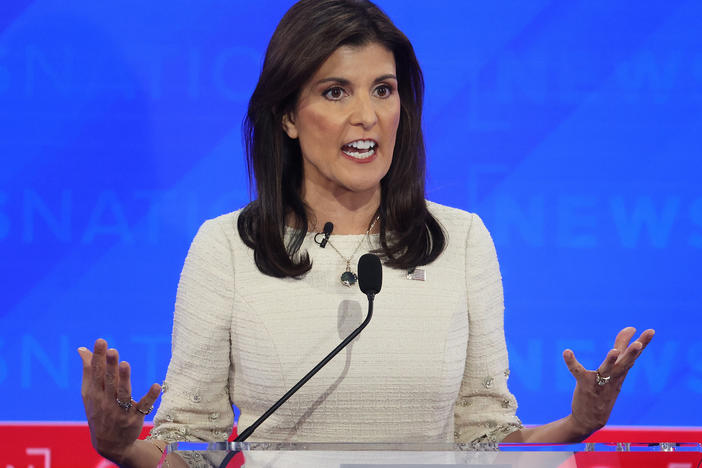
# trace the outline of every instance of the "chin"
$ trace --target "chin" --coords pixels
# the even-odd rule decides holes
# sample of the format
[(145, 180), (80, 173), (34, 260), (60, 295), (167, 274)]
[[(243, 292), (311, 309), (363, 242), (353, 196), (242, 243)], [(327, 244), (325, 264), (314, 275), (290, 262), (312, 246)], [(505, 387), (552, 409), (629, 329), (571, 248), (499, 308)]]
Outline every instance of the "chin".
[(348, 190), (354, 192), (366, 192), (380, 190), (380, 184), (382, 179), (387, 174), (387, 170), (380, 170), (377, 167), (370, 171), (367, 170), (348, 173), (344, 175), (347, 177), (342, 177), (339, 181), (342, 186)]
[(349, 192), (358, 193), (373, 192), (376, 190), (380, 190), (380, 178), (376, 183), (369, 183), (368, 180), (359, 181), (355, 183), (351, 181), (343, 185)]

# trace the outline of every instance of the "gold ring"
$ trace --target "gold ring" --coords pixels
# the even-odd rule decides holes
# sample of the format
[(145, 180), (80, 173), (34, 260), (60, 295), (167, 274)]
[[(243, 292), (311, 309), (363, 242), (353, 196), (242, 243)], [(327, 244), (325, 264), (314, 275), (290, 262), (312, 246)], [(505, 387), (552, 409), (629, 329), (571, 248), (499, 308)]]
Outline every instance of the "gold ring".
[(153, 406), (152, 406), (146, 411), (142, 411), (139, 407), (135, 406), (136, 411), (143, 415), (148, 415), (153, 410)]

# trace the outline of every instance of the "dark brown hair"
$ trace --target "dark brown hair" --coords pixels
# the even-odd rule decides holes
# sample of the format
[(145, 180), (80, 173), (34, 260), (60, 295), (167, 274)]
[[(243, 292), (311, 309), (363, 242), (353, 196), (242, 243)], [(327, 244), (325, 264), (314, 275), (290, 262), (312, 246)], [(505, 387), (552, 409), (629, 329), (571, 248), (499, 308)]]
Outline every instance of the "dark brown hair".
[[(288, 137), (283, 130), (282, 117), (294, 110), (299, 92), (329, 56), (340, 46), (360, 46), (376, 42), (392, 51), (396, 64), (401, 110), (392, 162), (388, 172), (381, 181), (380, 228), (380, 250), (385, 264), (391, 267), (407, 269), (430, 263), (443, 251), (446, 241), (441, 226), (428, 211), (425, 200), (425, 150), (421, 126), (424, 85), (422, 73), (409, 40), (376, 5), (366, 0), (300, 0), (283, 16), (269, 43), (260, 77), (249, 103), (244, 129), (250, 183), (255, 183), (257, 198), (243, 209), (238, 219), (238, 231), (244, 243), (254, 250), (255, 263), (261, 272), (274, 277), (298, 277), (310, 270), (311, 263), (307, 254), (299, 251), (308, 229), (308, 212), (300, 194), (303, 180), (303, 165), (299, 142)], [(285, 223), (291, 213), (295, 223), (296, 233), (285, 243)]]

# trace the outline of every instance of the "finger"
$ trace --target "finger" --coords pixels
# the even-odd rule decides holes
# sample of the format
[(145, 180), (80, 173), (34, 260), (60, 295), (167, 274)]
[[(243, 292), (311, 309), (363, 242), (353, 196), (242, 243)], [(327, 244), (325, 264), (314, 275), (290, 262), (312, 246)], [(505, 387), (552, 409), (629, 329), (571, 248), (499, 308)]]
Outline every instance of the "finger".
[(95, 343), (91, 363), (93, 384), (96, 390), (103, 390), (104, 386), (104, 375), (106, 363), (107, 342), (102, 339), (98, 339)]
[(106, 358), (105, 376), (104, 380), (105, 384), (105, 391), (108, 397), (116, 396), (116, 387), (119, 381), (118, 374), (119, 355), (116, 349), (112, 348), (107, 351)]
[(119, 380), (117, 386), (117, 398), (121, 401), (126, 403), (131, 401), (131, 392), (130, 369), (130, 365), (125, 361), (121, 361), (123, 362), (119, 363), (118, 370)]
[(610, 350), (600, 366), (599, 366), (597, 370), (602, 377), (610, 376), (617, 360), (620, 355), (620, 351), (616, 348)]
[(641, 333), (641, 335), (637, 339), (636, 341), (640, 342), (642, 345), (642, 350), (650, 343), (653, 338), (655, 334), (655, 330), (651, 329), (648, 329)]
[(161, 393), (161, 386), (155, 382), (150, 388), (148, 392), (140, 399), (136, 406), (142, 413), (141, 414), (145, 416), (144, 412), (145, 413), (149, 413), (153, 407), (154, 403)]
[(648, 329), (641, 333), (638, 339), (631, 343), (627, 348), (624, 353), (621, 354), (617, 364), (627, 371), (632, 367), (635, 361), (639, 356), (643, 350), (651, 341), (656, 331)]
[(577, 361), (572, 350), (566, 349), (563, 353), (563, 357), (566, 364), (568, 368), (571, 373), (577, 380), (587, 372), (585, 368)]
[(624, 352), (636, 331), (635, 327), (626, 327), (620, 331), (615, 339), (614, 348), (619, 350), (620, 352)]
[(82, 363), (82, 370), (81, 393), (84, 397), (87, 393), (88, 387), (91, 381), (91, 368), (92, 352), (84, 347), (79, 347), (77, 350), (81, 359)]
[(623, 370), (627, 371), (631, 368), (643, 349), (643, 344), (637, 340), (637, 341), (632, 342), (626, 350), (621, 356), (617, 363)]

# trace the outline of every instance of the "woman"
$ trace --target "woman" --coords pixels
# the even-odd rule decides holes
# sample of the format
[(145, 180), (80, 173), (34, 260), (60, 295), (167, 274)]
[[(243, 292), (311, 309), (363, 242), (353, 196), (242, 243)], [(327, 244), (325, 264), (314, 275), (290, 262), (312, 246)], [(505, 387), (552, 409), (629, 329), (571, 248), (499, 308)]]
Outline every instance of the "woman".
[[(630, 345), (634, 329), (621, 330), (598, 372), (585, 370), (568, 349), (563, 356), (576, 381), (571, 415), (543, 427), (523, 428), (516, 415), (516, 401), (506, 388), (509, 372), (503, 331), (501, 278), (491, 238), (478, 216), (424, 201), (424, 148), (421, 129), (423, 79), (410, 42), (377, 7), (365, 0), (302, 0), (286, 12), (270, 42), (259, 81), (250, 102), (246, 125), (248, 165), (256, 183), (257, 199), (240, 211), (204, 223), (193, 242), (181, 276), (174, 319), (173, 351), (151, 440), (136, 441), (144, 417), (162, 389), (156, 383), (139, 402), (130, 403), (129, 366), (100, 339), (93, 351), (79, 349), (84, 365), (83, 395), (95, 449), (106, 457), (127, 466), (155, 466), (167, 440), (226, 440), (233, 423), (232, 401), (242, 410), (238, 426), (247, 427), (360, 322), (365, 299), (355, 285), (355, 261), (365, 252), (374, 251), (384, 259), (384, 286), (375, 303), (376, 315), (368, 328), (348, 347), (259, 428), (250, 439), (297, 441), (447, 441), (578, 442), (605, 424), (628, 369), (654, 335), (649, 329)], [(315, 236), (328, 221), (334, 226), (325, 249), (315, 242)]]

